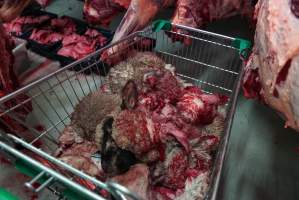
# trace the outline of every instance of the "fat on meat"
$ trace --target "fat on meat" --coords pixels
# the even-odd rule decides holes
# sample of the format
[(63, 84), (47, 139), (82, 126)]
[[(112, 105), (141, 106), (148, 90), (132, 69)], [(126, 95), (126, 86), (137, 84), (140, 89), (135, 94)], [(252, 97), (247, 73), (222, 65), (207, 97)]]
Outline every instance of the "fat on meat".
[[(236, 15), (241, 15), (252, 16), (252, 9), (251, 2), (246, 0), (216, 0), (212, 1), (208, 0), (204, 0), (200, 1), (196, 0), (164, 0), (160, 1), (150, 0), (132, 0), (129, 6), (125, 15), (116, 30), (114, 37), (112, 41), (115, 42), (128, 35), (134, 32), (142, 29), (149, 24), (149, 23), (157, 14), (161, 10), (166, 7), (171, 6), (176, 6), (176, 8), (172, 18), (172, 23), (179, 24), (191, 27), (198, 28), (205, 24), (216, 20), (230, 17)], [(182, 32), (182, 30), (173, 30), (176, 31)], [(112, 2), (116, 0), (111, 0), (107, 2)], [(176, 35), (175, 38), (179, 36)]]
[(63, 39), (63, 35), (59, 33), (55, 32), (51, 30), (47, 30), (33, 29), (33, 30), (29, 38), (30, 39), (35, 41), (41, 44), (44, 44), (49, 45), (62, 40)]
[(86, 36), (94, 40), (97, 40), (98, 44), (100, 47), (104, 46), (107, 42), (107, 38), (101, 33), (98, 31), (94, 29), (88, 28), (84, 34)]
[(66, 17), (63, 17), (59, 18), (55, 18), (51, 20), (51, 27), (48, 27), (55, 31), (60, 33), (64, 35), (67, 35), (76, 32), (76, 25), (74, 21), (70, 18)]
[(104, 178), (105, 176), (102, 169), (100, 162), (96, 162), (92, 159), (92, 155), (98, 151), (98, 147), (94, 141), (91, 142), (83, 139), (74, 131), (73, 125), (68, 125), (61, 134), (58, 139), (59, 143), (59, 147), (54, 154), (58, 159), (65, 162), (78, 169), (83, 171), (88, 174), (100, 178)]
[(74, 33), (68, 35), (64, 35), (63, 38), (62, 42), (63, 46), (61, 47), (57, 53), (59, 55), (70, 57), (77, 60), (78, 59), (82, 58), (94, 52), (99, 47), (101, 47), (107, 43), (107, 38), (102, 35), (102, 34), (95, 30), (87, 29), (88, 30), (84, 33), (86, 34), (81, 35)]
[(144, 200), (151, 200), (152, 198), (150, 182), (150, 173), (149, 169), (146, 165), (142, 164), (137, 164), (133, 166), (132, 166), (129, 171), (121, 175), (113, 177), (111, 180), (126, 187), (131, 191), (135, 193), (139, 196)]
[(122, 9), (122, 7), (118, 4), (112, 1), (102, 0), (85, 0), (84, 6), (83, 9), (83, 14), (84, 18), (88, 23), (93, 24), (101, 24), (105, 26), (109, 25), (109, 24), (114, 16), (118, 14)]
[(76, 125), (67, 125), (64, 129), (62, 133), (61, 134), (58, 139), (60, 147), (62, 148), (70, 146), (75, 143), (81, 143), (85, 140), (83, 138), (79, 136), (79, 134), (74, 130), (76, 129), (72, 127)]
[(103, 172), (102, 171), (91, 159), (84, 156), (76, 155), (65, 155), (67, 156), (62, 156), (58, 158), (60, 160), (72, 166), (73, 167), (78, 169), (91, 176), (97, 177), (101, 177), (103, 176)]
[(250, 57), (245, 70), (245, 75), (243, 81), (243, 87), (244, 95), (249, 98), (259, 98), (279, 112), (286, 119), (286, 127), (290, 127), (299, 131), (299, 83), (298, 79), (299, 73), (299, 41), (298, 37), (299, 33), (298, 1), (270, 0), (259, 0), (256, 6), (256, 20), (257, 20), (253, 51)]
[(32, 25), (39, 24), (43, 22), (44, 22), (50, 18), (48, 15), (43, 15), (38, 17), (34, 16), (22, 16), (18, 17), (10, 22), (4, 23), (3, 25), (6, 31), (6, 32), (11, 33), (15, 33), (16, 35), (20, 35), (24, 32), (23, 31), (24, 26), (29, 24)]
[(212, 123), (216, 116), (218, 112), (217, 113), (219, 104), (220, 105), (224, 105), (227, 101), (228, 100), (226, 96), (217, 95), (213, 94), (211, 95), (203, 93), (200, 89), (200, 88), (194, 86), (190, 86), (185, 88), (184, 89), (178, 103), (177, 102), (177, 106), (182, 115), (187, 122), (195, 124), (208, 124)]
[(184, 192), (179, 195), (174, 199), (177, 200), (204, 200), (208, 191), (210, 182), (210, 176), (209, 172), (204, 172), (200, 174), (197, 177), (190, 179), (187, 180), (185, 185)]
[(53, 0), (34, 0), (43, 7), (47, 7), (52, 1)]
[(61, 53), (67, 50), (65, 49), (69, 49), (70, 52), (72, 52), (78, 56), (76, 56), (73, 58), (78, 59), (85, 55), (87, 55), (95, 51), (96, 43), (96, 42), (91, 40), (83, 35), (79, 35), (75, 33), (68, 35), (63, 37), (63, 38), (62, 42), (63, 46), (58, 52), (59, 55), (65, 55), (65, 53)]
[(165, 158), (163, 162), (159, 164), (156, 165), (156, 169), (153, 173), (156, 177), (153, 178), (156, 179), (161, 180), (156, 182), (156, 184), (164, 186), (164, 187), (176, 190), (176, 189), (180, 189), (184, 188), (187, 177), (186, 171), (188, 168), (188, 155), (186, 151), (182, 148), (179, 146), (175, 146), (178, 144), (177, 143), (170, 140), (168, 144), (167, 145), (165, 152)]
[[(57, 154), (60, 158), (76, 167), (85, 171), (90, 174), (95, 174), (102, 179), (115, 181), (140, 195), (144, 199), (155, 200), (194, 199), (201, 199), (205, 196), (209, 182), (214, 153), (218, 146), (226, 114), (220, 111), (228, 99), (219, 95), (206, 95), (198, 87), (187, 85), (177, 77), (174, 69), (166, 64), (154, 54), (146, 52), (135, 55), (128, 65), (133, 71), (131, 76), (125, 75), (121, 81), (112, 86), (107, 77), (107, 84), (97, 91), (87, 96), (80, 101), (71, 117), (71, 121), (59, 138), (60, 146)], [(208, 115), (210, 124), (194, 124), (183, 115), (184, 109), (191, 108), (198, 109), (191, 104), (199, 100), (203, 102), (201, 109), (194, 111), (194, 113), (203, 112)], [(94, 152), (100, 152), (102, 160), (100, 164), (95, 163), (90, 157)], [(190, 97), (181, 105), (184, 95), (189, 93), (197, 95)], [(122, 66), (115, 66), (119, 72), (128, 68), (123, 61)], [(214, 106), (210, 111), (209, 106)], [(187, 111), (192, 113), (192, 109)], [(136, 69), (139, 65), (140, 69)]]
[[(0, 61), (1, 59), (0, 78), (1, 85), (0, 92), (0, 98), (14, 91), (19, 88), (19, 83), (15, 74), (13, 70), (13, 65), (14, 59), (12, 51), (14, 45), (10, 37), (6, 34), (2, 25), (0, 23)], [(9, 116), (5, 115), (1, 119), (6, 123), (1, 123), (1, 127), (6, 131), (22, 135), (22, 133), (25, 138), (27, 136), (25, 134), (26, 128)], [(26, 117), (32, 110), (32, 105), (30, 100), (22, 106), (18, 108), (13, 111), (14, 116), (24, 121)], [(21, 94), (10, 100), (3, 103), (3, 107), (6, 109), (12, 108), (18, 104), (28, 100), (28, 96), (24, 94)]]

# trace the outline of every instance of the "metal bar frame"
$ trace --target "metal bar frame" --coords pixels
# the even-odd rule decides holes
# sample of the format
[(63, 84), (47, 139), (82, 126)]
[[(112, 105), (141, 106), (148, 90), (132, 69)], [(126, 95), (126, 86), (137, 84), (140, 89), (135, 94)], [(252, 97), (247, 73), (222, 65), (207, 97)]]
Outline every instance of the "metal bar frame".
[[(42, 78), (33, 82), (14, 92), (0, 98), (0, 106), (11, 100), (19, 95), (27, 92), (36, 87), (42, 92), (36, 96), (45, 95), (39, 86), (43, 83), (47, 83), (51, 90), (56, 87), (61, 86), (70, 103), (74, 106), (65, 89), (62, 84), (68, 81), (72, 88), (72, 91), (79, 101), (79, 97), (71, 82), (70, 78), (74, 77), (78, 79), (78, 75), (81, 71), (88, 70), (92, 71), (91, 67), (96, 66), (98, 71), (99, 60), (95, 59), (105, 51), (120, 47), (124, 43), (129, 48), (136, 44), (136, 38), (147, 35), (158, 37), (158, 33), (152, 31), (152, 25), (141, 31), (139, 31), (113, 44), (111, 44), (79, 60), (45, 76)], [(191, 62), (195, 65), (201, 65), (211, 69), (218, 70), (232, 75), (236, 77), (235, 83), (233, 89), (228, 89), (215, 84), (196, 79), (192, 80), (199, 84), (200, 83), (223, 90), (232, 94), (230, 98), (230, 102), (228, 108), (228, 113), (226, 117), (226, 126), (219, 146), (212, 173), (212, 182), (209, 190), (205, 198), (214, 200), (217, 199), (219, 185), (226, 155), (227, 147), (236, 106), (237, 99), (241, 84), (241, 79), (243, 75), (243, 64), (237, 72), (232, 69), (226, 69), (200, 61), (191, 59), (179, 54), (183, 54), (183, 48), (176, 54), (155, 50), (158, 53), (162, 54), (163, 59), (165, 56), (167, 63), (177, 58), (179, 62), (186, 60)], [(27, 149), (50, 161), (68, 171), (86, 180), (90, 181), (99, 187), (107, 190), (120, 199), (127, 199), (123, 196), (128, 196), (135, 200), (141, 199), (137, 195), (131, 192), (124, 187), (117, 184), (108, 182), (104, 183), (80, 171), (35, 147), (30, 143), (10, 134), (6, 134), (8, 138), (16, 143), (20, 144)], [(41, 170), (43, 174), (51, 175), (47, 182), (58, 180), (64, 184), (83, 193), (90, 198), (100, 200), (105, 199), (68, 178), (17, 150), (0, 140), (0, 148), (5, 151), (10, 153), (17, 157), (22, 159)], [(196, 36), (168, 31), (169, 33), (176, 34), (203, 42), (238, 51), (235, 47), (212, 40), (213, 38), (227, 41), (228, 43), (236, 40), (234, 38), (198, 29), (175, 24), (171, 25), (175, 27), (192, 33), (206, 36), (203, 38)], [(67, 116), (63, 118), (56, 112), (53, 105), (49, 102), (60, 119), (59, 123), (65, 124), (64, 121), (70, 115), (63, 105), (63, 108)], [(83, 68), (78, 72), (74, 72), (71, 77), (68, 76), (67, 71), (77, 66)], [(34, 141), (38, 140), (48, 133), (49, 129), (38, 135)], [(56, 77), (57, 83), (54, 85), (50, 85), (49, 80)], [(66, 79), (59, 80), (58, 75), (66, 73)], [(92, 92), (91, 87), (86, 77), (85, 78), (88, 88), (88, 93)], [(82, 63), (87, 61), (91, 63), (85, 70)], [(194, 50), (194, 46), (189, 46), (186, 52), (190, 53)], [(96, 83), (94, 75), (91, 76), (97, 90), (100, 87)], [(87, 95), (83, 89), (80, 81), (78, 80), (79, 85), (82, 91), (84, 96)], [(181, 74), (177, 74), (183, 77), (191, 80), (192, 78)], [(16, 108), (8, 108), (11, 110), (0, 113), (0, 117), (5, 113)], [(54, 127), (51, 128), (57, 128), (57, 123), (51, 121)], [(197, 57), (200, 57), (205, 51), (201, 50)], [(62, 104), (57, 94), (55, 94), (60, 104)], [(233, 65), (235, 59), (229, 62)], [(167, 45), (169, 45), (168, 39), (167, 37)], [(100, 83), (104, 82), (100, 78)], [(27, 102), (21, 102), (22, 105)], [(165, 39), (164, 34), (162, 39)], [(211, 55), (208, 56), (210, 60)], [(46, 184), (41, 186), (46, 186)]]

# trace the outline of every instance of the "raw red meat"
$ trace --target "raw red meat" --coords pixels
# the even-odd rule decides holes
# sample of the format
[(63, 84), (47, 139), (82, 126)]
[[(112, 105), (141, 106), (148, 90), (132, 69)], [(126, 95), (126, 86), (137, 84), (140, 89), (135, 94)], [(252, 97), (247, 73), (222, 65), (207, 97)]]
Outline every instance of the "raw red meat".
[(34, 0), (38, 3), (43, 7), (45, 7), (49, 5), (52, 1), (53, 0)]
[(176, 195), (176, 192), (172, 190), (165, 187), (155, 187), (153, 190), (155, 198), (158, 200), (171, 200), (175, 199)]
[(148, 25), (148, 24), (154, 17), (158, 12), (160, 10), (161, 10), (167, 1), (167, 0), (160, 1), (150, 0), (132, 0), (130, 6), (129, 6), (125, 15), (117, 28), (113, 39), (112, 42), (115, 42), (128, 35), (143, 28)]
[(2, 65), (1, 70), (0, 77), (2, 90), (6, 90), (8, 93), (13, 91), (18, 85), (15, 81), (16, 79), (15, 75), (13, 72), (13, 56), (12, 52), (13, 46), (12, 40), (10, 40), (9, 36), (5, 33), (3, 28), (4, 27), (0, 26), (0, 35), (1, 33), (0, 41), (1, 49), (0, 53)]
[(112, 1), (102, 0), (85, 0), (83, 11), (84, 18), (91, 24), (98, 24), (107, 25), (111, 22), (112, 18), (116, 15), (122, 10), (121, 6), (120, 6)]
[(226, 103), (228, 98), (217, 95), (212, 95), (204, 94), (198, 87), (192, 86), (184, 89), (182, 97), (180, 98), (178, 104), (177, 102), (177, 106), (182, 115), (187, 122), (195, 124), (208, 124), (212, 123), (217, 113), (217, 111), (218, 105), (222, 105)]
[(247, 64), (243, 84), (244, 93), (246, 97), (253, 98), (255, 97), (261, 99), (283, 115), (286, 121), (286, 127), (291, 127), (299, 131), (299, 94), (298, 89), (299, 83), (298, 79), (299, 71), (299, 44), (298, 39), (299, 31), (298, 4), (296, 0), (291, 1), (277, 0), (260, 0), (256, 6), (256, 18), (257, 20), (255, 38), (255, 43), (251, 57)]
[(210, 181), (209, 176), (210, 178), (210, 173), (208, 172), (205, 172), (201, 173), (197, 176), (193, 178), (187, 179), (183, 192), (180, 191), (177, 195), (176, 198), (176, 200), (201, 200), (205, 198), (209, 188)]
[(196, 28), (202, 26), (202, 25), (215, 20), (220, 19), (226, 18), (240, 14), (245, 15), (251, 15), (252, 9), (249, 1), (243, 0), (216, 0), (212, 1), (206, 0), (202, 1), (192, 0), (177, 0), (176, 4), (177, 8), (172, 19), (173, 23), (179, 24)]
[(63, 36), (63, 40), (62, 41), (63, 47), (58, 51), (58, 55), (67, 56), (65, 57), (70, 57), (77, 60), (78, 59), (82, 58), (96, 51), (98, 47), (101, 47), (106, 44), (107, 40), (102, 34), (95, 30), (89, 29), (88, 29), (84, 35), (79, 35), (75, 33), (69, 35)]
[(48, 15), (44, 15), (42, 16), (37, 17), (35, 16), (27, 16), (19, 17), (10, 22), (6, 23), (3, 24), (3, 25), (5, 29), (8, 33), (14, 33), (17, 35), (23, 34), (22, 33), (22, 28), (24, 28), (24, 26), (29, 24), (31, 25), (35, 24), (39, 24), (49, 19), (50, 18)]
[(63, 35), (59, 33), (57, 33), (51, 30), (45, 30), (33, 29), (31, 36), (30, 34), (30, 39), (35, 41), (41, 44), (45, 44), (49, 45), (62, 40), (63, 39)]
[(151, 126), (152, 121), (149, 116), (148, 118), (145, 112), (139, 111), (134, 111), (124, 110), (117, 116), (115, 124), (114, 131), (112, 131), (113, 137), (117, 144), (120, 148), (128, 150), (135, 153), (139, 157), (143, 155), (153, 149), (159, 144), (159, 135), (154, 132), (150, 132), (146, 126)]
[(66, 36), (63, 37), (63, 47), (56, 53), (59, 55), (70, 57), (77, 60), (78, 59), (82, 58), (92, 53), (96, 50), (96, 41), (93, 41), (88, 38), (87, 37), (78, 35), (74, 33), (75, 34), (73, 34)]
[(98, 31), (97, 30), (88, 28), (86, 32), (85, 31), (84, 35), (89, 37), (90, 38), (94, 40), (97, 40), (98, 43), (96, 44), (99, 45), (101, 47), (105, 45), (107, 43), (107, 39), (103, 34)]
[[(116, 30), (113, 42), (115, 42), (128, 35), (145, 27), (155, 16), (160, 10), (168, 6), (176, 5), (176, 7), (172, 20), (173, 23), (192, 27), (196, 28), (200, 27), (205, 24), (215, 20), (220, 19), (227, 18), (238, 14), (252, 16), (252, 7), (249, 1), (245, 0), (213, 0), (215, 1), (204, 0), (199, 2), (198, 0), (165, 0), (161, 1), (149, 0), (132, 0), (123, 19), (120, 24)], [(184, 37), (176, 35), (175, 36), (171, 35), (175, 39), (183, 40)], [(177, 32), (182, 32), (182, 30), (173, 30)], [(108, 3), (105, 7), (111, 8)], [(110, 0), (107, 2), (115, 2), (115, 0)], [(123, 2), (128, 3), (125, 1), (120, 1)]]
[(132, 166), (129, 171), (121, 175), (113, 177), (111, 180), (116, 182), (126, 187), (131, 191), (136, 193), (137, 195), (141, 197), (141, 199), (148, 200), (152, 199), (152, 197), (150, 185), (150, 172), (147, 166), (143, 164), (137, 164), (133, 166)]
[(56, 151), (54, 155), (63, 161), (67, 163), (80, 170), (82, 170), (86, 173), (92, 176), (95, 176), (99, 178), (104, 178), (103, 171), (101, 167), (100, 162), (94, 162), (91, 157), (95, 153), (98, 151), (97, 145), (95, 143), (85, 140), (81, 137), (79, 135), (73, 127), (70, 125), (66, 126), (63, 132), (59, 137), (60, 147)]
[(65, 46), (75, 43), (84, 42), (88, 43), (86, 42), (89, 42), (87, 37), (79, 35), (79, 34), (74, 33), (69, 35), (64, 36), (62, 42), (63, 46)]
[[(79, 133), (77, 133), (75, 129), (74, 129), (72, 125), (67, 125), (69, 126), (66, 126), (61, 134), (58, 139), (60, 147), (63, 149), (72, 145), (76, 143), (82, 143), (84, 141), (82, 137), (80, 137)], [(57, 154), (61, 153), (60, 152), (56, 153)]]
[[(181, 95), (181, 89), (180, 84), (177, 79), (170, 70), (155, 70), (155, 71), (151, 71), (148, 73), (144, 75), (144, 81), (147, 86), (148, 86), (148, 89), (156, 91), (165, 102), (175, 103), (177, 100)], [(150, 91), (145, 91), (148, 92)]]
[[(101, 89), (97, 92), (86, 97), (76, 108), (72, 118), (71, 125), (67, 127), (60, 138), (60, 147), (59, 152), (65, 155), (66, 161), (90, 173), (91, 167), (90, 161), (86, 160), (84, 165), (80, 156), (87, 158), (98, 149), (101, 154), (101, 168), (105, 174), (101, 177), (111, 177), (119, 183), (140, 195), (145, 199), (165, 200), (180, 199), (191, 199), (203, 198), (207, 191), (212, 164), (212, 156), (218, 145), (223, 122), (222, 117), (216, 106), (225, 104), (227, 98), (217, 95), (208, 95), (202, 92), (198, 86), (184, 86), (183, 81), (176, 77), (175, 71), (154, 55), (149, 53), (141, 53), (134, 57), (129, 59), (127, 63), (123, 62), (116, 66), (112, 76), (122, 75), (118, 83), (108, 81), (104, 87), (110, 89)], [(179, 109), (179, 105), (182, 100), (181, 109), (192, 108), (188, 112), (194, 113), (197, 119), (206, 115), (212, 123), (209, 127), (203, 124), (196, 125), (184, 117)], [(192, 103), (199, 99), (203, 105), (199, 111)], [(111, 94), (119, 98), (113, 98), (118, 100), (112, 103)], [(186, 100), (185, 94), (195, 94)], [(215, 124), (216, 128), (210, 127)], [(135, 164), (140, 162), (144, 164)]]
[[(3, 27), (0, 24), (0, 58), (1, 62), (0, 75), (1, 89), (0, 94), (0, 98), (14, 91), (19, 88), (19, 84), (15, 75), (13, 71), (13, 60), (14, 60), (12, 52), (13, 44), (12, 40), (9, 37), (4, 31)], [(26, 130), (26, 128), (13, 119), (7, 115), (3, 115), (1, 121), (6, 123), (1, 125), (6, 131), (21, 134)], [(27, 115), (32, 111), (32, 106), (30, 101), (26, 102), (28, 103), (24, 103), (24, 105), (14, 110), (12, 114), (19, 119), (24, 120)], [(24, 101), (28, 100), (28, 96), (24, 94), (20, 94), (13, 99), (5, 102), (3, 105), (3, 109), (8, 109), (13, 107), (20, 103), (24, 102)]]
[(186, 172), (186, 171), (188, 167), (188, 157), (186, 151), (179, 147), (177, 147), (169, 146), (172, 148), (168, 149), (167, 147), (165, 154), (166, 154), (166, 158), (163, 164), (166, 171), (165, 170), (163, 185), (165, 187), (173, 189), (177, 189), (184, 188), (186, 179), (187, 179)]
[(130, 5), (131, 1), (132, 0), (113, 0), (114, 2), (127, 9)]
[(190, 178), (194, 178), (198, 176), (199, 174), (210, 170), (212, 165), (212, 158), (210, 153), (214, 150), (215, 150), (218, 145), (220, 140), (219, 136), (211, 135), (203, 135), (198, 138), (191, 141), (192, 146), (192, 150), (189, 156), (188, 170), (186, 172)]
[(76, 30), (76, 25), (73, 20), (67, 17), (62, 17), (60, 18), (56, 18), (51, 20), (51, 29), (64, 35), (67, 35), (75, 32)]

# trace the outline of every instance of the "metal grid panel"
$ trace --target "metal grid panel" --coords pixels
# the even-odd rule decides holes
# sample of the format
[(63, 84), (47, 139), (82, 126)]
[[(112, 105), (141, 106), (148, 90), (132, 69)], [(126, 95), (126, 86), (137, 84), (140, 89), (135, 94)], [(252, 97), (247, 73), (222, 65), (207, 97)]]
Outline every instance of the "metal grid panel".
[[(67, 183), (64, 177), (70, 177), (69, 181), (79, 177), (89, 180), (99, 187), (106, 189), (118, 198), (122, 198), (121, 193), (129, 193), (126, 189), (118, 185), (108, 184), (103, 183), (59, 161), (50, 155), (57, 149), (57, 138), (63, 129), (70, 121), (70, 116), (74, 109), (74, 107), (83, 97), (96, 90), (104, 83), (104, 79), (99, 75), (101, 70), (106, 70), (106, 64), (102, 63), (99, 58), (106, 49), (110, 51), (109, 58), (112, 59), (120, 57), (126, 58), (128, 56), (122, 52), (129, 52), (133, 50), (154, 51), (163, 58), (166, 62), (175, 66), (179, 76), (191, 83), (198, 85), (207, 93), (221, 93), (229, 96), (231, 99), (236, 96), (237, 87), (240, 76), (239, 74), (242, 64), (238, 50), (231, 45), (233, 38), (223, 36), (181, 26), (177, 26), (184, 33), (178, 33), (170, 31), (165, 31), (153, 32), (151, 26), (141, 32), (138, 32), (119, 42), (109, 46), (93, 54), (51, 74), (19, 90), (12, 94), (0, 99), (2, 111), (0, 117), (8, 116), (23, 126), (27, 128), (28, 137), (24, 137), (24, 133), (13, 133), (25, 139), (21, 140), (11, 135), (7, 135), (10, 139), (35, 153), (58, 166), (55, 173), (48, 167), (39, 163), (35, 163), (26, 157), (22, 153), (17, 155), (14, 149), (5, 148), (17, 157), (24, 159), (37, 167), (48, 175), (81, 192), (94, 199), (101, 199), (100, 197), (80, 186), (73, 181)], [(32, 113), (25, 119), (19, 116), (16, 111), (24, 106), (30, 100), (34, 108)], [(28, 94), (29, 98), (10, 107), (6, 103), (14, 100), (12, 98), (24, 93)], [(148, 46), (144, 49), (141, 42), (145, 36), (156, 40), (156, 45)], [(172, 37), (178, 38), (183, 36), (187, 40), (189, 44), (184, 44), (180, 42), (173, 42)], [(227, 54), (227, 61), (219, 63), (216, 56), (220, 54)], [(44, 145), (42, 150), (33, 147), (38, 141), (42, 141)], [(227, 112), (233, 114), (232, 107), (234, 102), (230, 101), (230, 103), (227, 107)], [(36, 126), (40, 124), (46, 125), (45, 130), (36, 130)], [(233, 115), (228, 114), (228, 125), (226, 129), (229, 130), (229, 123)], [(229, 136), (223, 135), (223, 142), (225, 147), (225, 139)], [(12, 126), (10, 130), (14, 130)], [(3, 144), (0, 144), (4, 149)]]

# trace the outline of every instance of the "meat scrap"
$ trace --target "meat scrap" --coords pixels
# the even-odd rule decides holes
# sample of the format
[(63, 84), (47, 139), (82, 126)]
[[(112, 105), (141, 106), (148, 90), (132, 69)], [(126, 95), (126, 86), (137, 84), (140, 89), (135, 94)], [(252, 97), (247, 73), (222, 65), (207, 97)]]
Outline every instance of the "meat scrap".
[(46, 21), (46, 20), (50, 19), (50, 16), (46, 15), (41, 15), (43, 16), (25, 16), (19, 17), (10, 22), (6, 23), (3, 24), (4, 28), (5, 28), (6, 32), (11, 33), (13, 33), (17, 35), (21, 35), (23, 32), (23, 27), (24, 29), (26, 25), (32, 25), (41, 24), (41, 23)]
[(142, 164), (137, 164), (133, 166), (132, 166), (129, 171), (121, 175), (113, 177), (111, 180), (126, 187), (131, 191), (135, 193), (139, 196), (142, 198), (140, 199), (148, 200), (152, 199), (151, 195), (150, 180), (150, 173), (149, 169), (146, 165)]
[(92, 24), (96, 24), (109, 25), (109, 24), (114, 16), (119, 13), (122, 9), (122, 7), (116, 3), (112, 2), (113, 1), (99, 0), (86, 0), (84, 4), (83, 13), (85, 19), (88, 23)]
[(35, 41), (41, 44), (43, 44), (50, 45), (60, 41), (63, 39), (63, 35), (62, 35), (51, 30), (45, 30), (33, 29), (33, 30), (29, 38), (30, 39)]
[(76, 30), (76, 25), (73, 21), (73, 20), (67, 17), (60, 17), (62, 18), (57, 18), (51, 19), (50, 24), (45, 26), (41, 27), (41, 29), (37, 28), (33, 29), (31, 36), (30, 34), (30, 39), (35, 41), (41, 44), (45, 44), (49, 45), (63, 40), (65, 36), (69, 35), (75, 32)]
[(70, 18), (66, 17), (63, 17), (59, 18), (55, 18), (51, 20), (51, 27), (48, 27), (51, 29), (64, 35), (67, 35), (75, 32), (76, 30), (76, 25), (74, 21)]
[(95, 29), (88, 28), (84, 34), (84, 36), (88, 37), (97, 41), (97, 46), (101, 47), (105, 45), (107, 42), (107, 38), (101, 33)]
[(47, 7), (52, 1), (53, 0), (34, 0), (43, 7)]
[(299, 84), (298, 80), (299, 70), (299, 49), (298, 36), (299, 34), (298, 1), (268, 0), (259, 0), (256, 6), (256, 18), (257, 20), (255, 36), (255, 44), (251, 55), (247, 64), (243, 84), (243, 90), (246, 97), (260, 99), (283, 115), (286, 121), (285, 126), (293, 128), (299, 132), (299, 108), (298, 101), (299, 97), (298, 88)]
[(198, 124), (196, 123), (203, 124), (208, 124), (212, 123), (217, 113), (217, 106), (219, 105), (223, 105), (227, 102), (228, 98), (217, 95), (212, 95), (204, 94), (198, 87), (190, 86), (192, 87), (187, 87), (183, 90), (183, 94), (179, 101), (177, 105), (179, 110), (182, 114), (185, 120), (188, 122)]
[[(14, 58), (12, 52), (13, 46), (13, 42), (5, 32), (3, 27), (0, 24), (0, 58), (1, 62), (0, 77), (1, 86), (0, 91), (0, 98), (14, 91), (19, 88), (19, 84), (13, 70), (13, 62)], [(21, 94), (10, 100), (5, 102), (2, 106), (1, 111), (2, 113), (6, 109), (12, 108), (18, 104), (27, 101), (24, 105), (14, 110), (12, 114), (13, 115), (21, 120), (25, 120), (26, 116), (32, 111), (32, 106), (31, 101), (28, 101), (29, 97), (25, 94)], [(26, 128), (8, 115), (1, 116), (1, 126), (5, 131), (20, 134), (24, 133), (26, 130)]]
[(97, 48), (101, 47), (105, 45), (107, 41), (107, 38), (103, 36), (100, 32), (91, 29), (87, 29), (86, 33), (83, 35), (79, 35), (75, 33), (65, 36), (63, 36), (62, 45), (63, 45), (61, 49), (56, 54), (72, 58), (76, 60), (84, 57), (92, 53), (97, 50)]
[(100, 178), (104, 178), (104, 176), (100, 163), (94, 162), (91, 156), (97, 152), (97, 146), (95, 143), (85, 140), (79, 136), (71, 125), (66, 126), (63, 132), (58, 139), (60, 143), (60, 147), (56, 151), (54, 154), (60, 160), (65, 162), (78, 169), (83, 171), (88, 174)]
[[(107, 79), (107, 84), (97, 91), (83, 98), (80, 103), (76, 106), (71, 118), (71, 122), (65, 129), (59, 139), (60, 145), (57, 155), (60, 159), (90, 174), (94, 174), (102, 179), (115, 181), (136, 193), (144, 199), (154, 200), (159, 199), (168, 200), (172, 199), (190, 197), (191, 200), (203, 197), (207, 191), (213, 160), (213, 155), (219, 143), (225, 117), (221, 109), (227, 98), (217, 94), (205, 94), (199, 87), (186, 84), (176, 76), (174, 68), (168, 65), (153, 53), (138, 53), (126, 61), (120, 63), (114, 67)], [(101, 165), (93, 163), (91, 157), (97, 152), (101, 154)], [(120, 77), (115, 80), (111, 77)]]
[[(74, 34), (67, 36), (65, 36), (63, 40), (63, 44), (62, 48), (59, 49), (57, 53), (59, 55), (72, 58), (76, 60), (84, 57), (90, 54), (96, 50), (96, 42), (89, 39), (83, 36), (78, 35), (74, 33)], [(71, 41), (73, 42), (68, 42)]]

